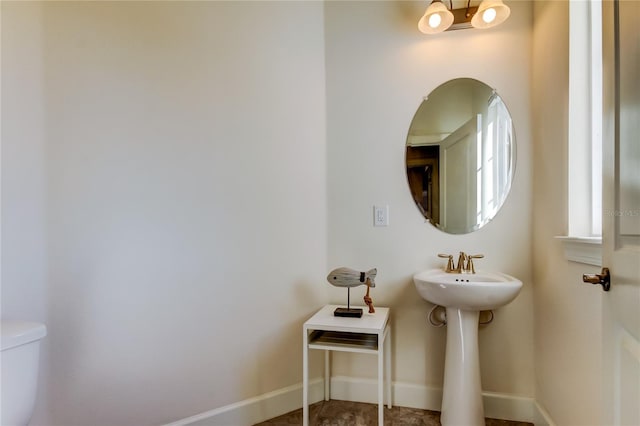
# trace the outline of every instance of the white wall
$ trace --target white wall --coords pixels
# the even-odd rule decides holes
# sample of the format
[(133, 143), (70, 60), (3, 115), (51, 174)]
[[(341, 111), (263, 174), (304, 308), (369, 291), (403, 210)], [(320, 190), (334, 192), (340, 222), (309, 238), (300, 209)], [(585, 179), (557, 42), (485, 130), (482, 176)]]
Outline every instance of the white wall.
[[(530, 2), (510, 2), (512, 16), (503, 26), (489, 31), (459, 31), (428, 37), (415, 31), (416, 19), (424, 10), (424, 2), (340, 2), (74, 3), (2, 3), (2, 315), (43, 320), (50, 326), (43, 353), (43, 384), (33, 424), (131, 424), (168, 422), (300, 382), (300, 324), (325, 301), (342, 302), (345, 294), (323, 282), (328, 269), (339, 266), (380, 269), (373, 301), (392, 308), (394, 339), (394, 381), (441, 387), (445, 330), (426, 325), (429, 304), (420, 299), (410, 278), (418, 270), (443, 264), (436, 253), (485, 253), (478, 267), (505, 271), (524, 280), (524, 289), (515, 302), (496, 312), (495, 322), (480, 331), (484, 390), (536, 397), (559, 424), (580, 424), (599, 418), (593, 371), (600, 352), (588, 343), (597, 303), (589, 286), (569, 292), (579, 267), (564, 262), (552, 237), (565, 231), (565, 163), (566, 106), (560, 96), (565, 88), (565, 2), (536, 2), (532, 58), (532, 7)], [(404, 171), (404, 145), (410, 122), (423, 97), (445, 80), (471, 76), (497, 88), (513, 115), (518, 146), (516, 176), (511, 194), (497, 218), (483, 229), (470, 235), (446, 235), (424, 222), (411, 200)], [(336, 356), (335, 374), (375, 377), (373, 357)], [(372, 227), (372, 204), (390, 204), (391, 224), (386, 228)], [(532, 257), (535, 261), (536, 334), (534, 348), (534, 295)]]
[[(378, 267), (377, 286), (373, 292), (374, 303), (392, 308), (393, 332), (393, 376), (396, 381), (438, 387), (442, 384), (445, 330), (430, 327), (425, 319), (431, 305), (421, 299), (414, 287), (411, 275), (423, 269), (443, 265), (437, 253), (483, 253), (486, 257), (476, 263), (479, 268), (504, 271), (522, 279), (525, 287), (513, 303), (497, 311), (495, 322), (480, 331), (480, 349), (483, 390), (533, 397), (534, 388), (531, 226), (532, 151), (530, 133), (531, 2), (510, 2), (511, 16), (504, 25), (489, 31), (456, 31), (434, 36), (423, 35), (416, 30), (417, 19), (424, 13), (425, 2), (388, 2), (329, 2), (325, 4), (326, 30), (328, 176), (329, 211), (328, 268), (348, 266), (362, 270)], [(424, 96), (443, 82), (457, 77), (471, 77), (485, 82), (498, 90), (513, 116), (518, 147), (515, 179), (510, 196), (494, 221), (478, 232), (466, 235), (447, 235), (426, 223), (413, 203), (406, 179), (404, 159), (406, 137), (412, 119)], [(375, 378), (375, 358), (345, 354), (336, 357), (335, 374)], [(390, 204), (390, 227), (374, 228), (372, 224), (373, 204)], [(340, 289), (331, 289), (332, 302), (342, 302), (345, 296)]]
[(42, 18), (38, 5), (26, 5), (19, 10), (6, 12), (3, 6), (2, 27), (2, 133), (2, 201), (2, 283), (21, 283), (14, 286), (2, 286), (2, 315), (10, 317), (21, 317), (43, 321), (45, 316), (46, 251), (45, 226), (46, 217), (45, 204), (45, 171), (44, 86), (42, 71), (44, 57), (42, 47)]
[[(4, 1), (1, 8), (1, 128), (1, 245), (0, 310), (2, 318), (21, 319), (46, 322), (47, 306), (46, 210), (45, 127), (43, 65), (44, 57), (42, 40), (43, 32), (43, 19), (39, 5), (30, 3), (8, 10)], [(44, 409), (47, 400), (41, 395), (40, 406)], [(41, 384), (46, 385), (46, 372), (41, 377)], [(42, 370), (46, 370), (44, 356), (42, 360)]]
[(597, 273), (597, 267), (566, 261), (560, 241), (553, 238), (568, 233), (567, 216), (568, 191), (567, 186), (567, 160), (569, 69), (569, 2), (547, 1), (536, 1), (534, 7), (532, 105), (534, 113), (534, 218), (533, 225), (534, 243), (535, 319), (536, 399), (558, 425), (598, 425), (601, 418), (601, 372), (602, 365), (601, 318), (601, 298), (603, 293), (599, 287), (584, 285), (581, 281), (582, 273)]
[(323, 4), (315, 2), (145, 2), (135, 3), (103, 2), (22, 4), (2, 3), (3, 235), (3, 316), (22, 316), (45, 320), (50, 330), (43, 350), (43, 391), (32, 424), (63, 425), (156, 424), (182, 418), (300, 382), (301, 372), (301, 323), (326, 301), (326, 181)]

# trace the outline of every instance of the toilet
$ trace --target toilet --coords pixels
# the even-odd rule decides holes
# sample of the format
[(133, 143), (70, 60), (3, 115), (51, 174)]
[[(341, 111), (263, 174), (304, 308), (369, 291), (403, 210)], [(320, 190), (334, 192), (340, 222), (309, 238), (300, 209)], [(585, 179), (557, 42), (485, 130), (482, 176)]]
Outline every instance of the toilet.
[(1, 386), (0, 424), (4, 426), (27, 425), (32, 415), (35, 404), (38, 374), (40, 341), (46, 334), (46, 328), (44, 324), (34, 322), (1, 320), (1, 343), (0, 364)]

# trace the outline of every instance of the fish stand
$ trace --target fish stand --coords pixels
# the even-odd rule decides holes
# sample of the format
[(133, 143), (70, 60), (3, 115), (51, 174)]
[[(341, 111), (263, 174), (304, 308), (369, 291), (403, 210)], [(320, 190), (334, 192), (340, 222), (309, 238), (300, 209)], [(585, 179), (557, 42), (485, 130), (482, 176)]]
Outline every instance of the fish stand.
[(347, 297), (347, 308), (341, 307), (337, 307), (334, 312), (334, 316), (343, 317), (350, 317), (361, 318), (363, 314), (363, 309), (359, 308), (350, 308), (350, 286), (347, 289), (348, 294)]

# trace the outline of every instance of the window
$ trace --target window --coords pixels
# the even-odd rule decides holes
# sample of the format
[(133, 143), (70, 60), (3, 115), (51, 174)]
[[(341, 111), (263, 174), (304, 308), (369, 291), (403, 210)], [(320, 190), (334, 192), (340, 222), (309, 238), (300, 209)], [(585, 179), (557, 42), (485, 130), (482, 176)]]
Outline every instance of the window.
[(569, 236), (596, 237), (601, 235), (601, 152), (602, 102), (601, 5), (600, 0), (570, 1), (569, 128)]
[(568, 208), (568, 237), (562, 237), (565, 242), (565, 252), (570, 260), (597, 265), (601, 263), (602, 179), (602, 29), (601, 0), (578, 1), (572, 0), (570, 4), (569, 101)]
[[(503, 101), (494, 91), (488, 102), (487, 114), (485, 119), (486, 123), (482, 124), (482, 116), (478, 114), (477, 155), (477, 222), (481, 226), (491, 220), (495, 215), (507, 196), (510, 186), (510, 177), (512, 173), (511, 153), (513, 136), (511, 132), (513, 128), (510, 115)], [(482, 133), (483, 129), (485, 133), (483, 137)]]

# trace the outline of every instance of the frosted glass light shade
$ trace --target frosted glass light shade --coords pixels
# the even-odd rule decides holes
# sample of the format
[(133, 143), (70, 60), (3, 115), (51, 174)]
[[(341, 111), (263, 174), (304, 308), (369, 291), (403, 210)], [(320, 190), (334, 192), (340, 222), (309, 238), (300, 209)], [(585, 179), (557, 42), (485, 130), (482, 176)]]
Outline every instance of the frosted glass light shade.
[(452, 24), (454, 20), (454, 14), (439, 0), (434, 0), (425, 11), (425, 13), (418, 23), (418, 27), (421, 32), (427, 34), (434, 34), (442, 32), (449, 28)]
[(497, 26), (506, 20), (510, 14), (510, 8), (504, 4), (502, 0), (483, 0), (474, 16), (472, 18), (471, 23), (474, 28), (485, 29)]

